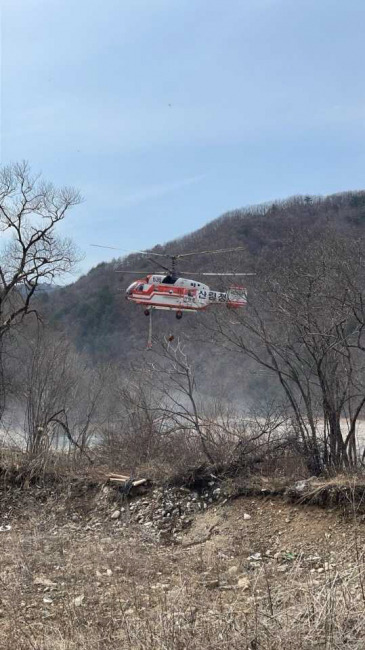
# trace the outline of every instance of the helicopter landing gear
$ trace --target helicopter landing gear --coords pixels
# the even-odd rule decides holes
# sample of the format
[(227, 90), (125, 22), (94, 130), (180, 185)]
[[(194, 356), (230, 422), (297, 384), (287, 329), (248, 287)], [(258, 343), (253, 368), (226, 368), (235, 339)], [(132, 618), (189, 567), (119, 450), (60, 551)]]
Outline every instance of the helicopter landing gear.
[(181, 319), (183, 315), (182, 311), (178, 310), (176, 313), (176, 317), (179, 321)]
[(149, 309), (145, 309), (144, 312), (145, 316), (150, 316), (150, 311)]

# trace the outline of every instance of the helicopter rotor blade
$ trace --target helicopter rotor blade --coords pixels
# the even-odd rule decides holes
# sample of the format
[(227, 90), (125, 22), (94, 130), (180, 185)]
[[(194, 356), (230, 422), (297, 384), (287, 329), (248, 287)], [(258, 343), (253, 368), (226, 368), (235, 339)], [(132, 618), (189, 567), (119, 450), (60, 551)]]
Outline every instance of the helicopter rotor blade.
[(255, 276), (256, 274), (257, 273), (249, 272), (242, 273), (226, 272), (206, 272), (192, 271), (192, 272), (184, 270), (184, 274), (204, 276), (218, 276), (216, 277), (225, 276)]
[(160, 274), (160, 271), (154, 271), (154, 272), (147, 270), (137, 270), (133, 271), (127, 270), (122, 270), (118, 269), (114, 271), (117, 273), (134, 275), (138, 274), (149, 275), (153, 274), (154, 275)]
[[(210, 272), (188, 271), (184, 271), (184, 274), (204, 276), (214, 276), (218, 277), (223, 276), (255, 276), (257, 273), (246, 272), (248, 273), (238, 273), (228, 272), (224, 273)], [(161, 272), (158, 270), (153, 271), (147, 270), (133, 270), (135, 271), (128, 270), (118, 269), (114, 272), (118, 273), (134, 275), (138, 274), (149, 275), (161, 275)], [(170, 269), (166, 269), (169, 273), (170, 273)], [(164, 269), (166, 268), (161, 265)]]
[(120, 251), (124, 249), (121, 249), (116, 247), (104, 245), (93, 244), (89, 244), (90, 246), (95, 247), (106, 249), (116, 250)]
[(146, 251), (136, 250), (132, 251), (125, 249), (117, 247), (104, 245), (94, 244), (90, 244), (90, 246), (108, 249), (112, 250), (116, 250), (125, 252), (129, 254), (139, 254), (156, 256), (161, 257), (167, 257), (171, 258), (178, 259), (185, 257), (204, 254), (216, 254), (245, 250), (247, 249), (244, 247), (237, 247), (224, 249), (208, 250), (192, 252), (178, 254), (164, 253), (158, 253), (150, 251)]
[(94, 244), (90, 244), (90, 246), (95, 247), (106, 249), (121, 251), (130, 254), (128, 255), (137, 254), (150, 255), (162, 257), (171, 257), (171, 256), (159, 253), (156, 253), (148, 251), (144, 251), (136, 250), (132, 251), (125, 249), (111, 246)]
[(230, 252), (238, 251), (242, 250), (246, 250), (246, 248), (244, 247), (237, 247), (235, 248), (221, 249), (213, 250), (209, 250), (193, 252), (178, 254), (175, 257), (178, 259), (189, 256), (205, 254), (214, 254)]

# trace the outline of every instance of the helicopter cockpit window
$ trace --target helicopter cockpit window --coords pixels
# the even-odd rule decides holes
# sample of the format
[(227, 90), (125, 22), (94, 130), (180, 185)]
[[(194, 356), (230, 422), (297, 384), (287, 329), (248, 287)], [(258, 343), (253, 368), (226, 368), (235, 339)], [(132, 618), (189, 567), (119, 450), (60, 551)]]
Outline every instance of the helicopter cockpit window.
[(167, 275), (162, 281), (162, 283), (169, 284), (175, 284), (177, 278), (175, 278), (171, 275)]

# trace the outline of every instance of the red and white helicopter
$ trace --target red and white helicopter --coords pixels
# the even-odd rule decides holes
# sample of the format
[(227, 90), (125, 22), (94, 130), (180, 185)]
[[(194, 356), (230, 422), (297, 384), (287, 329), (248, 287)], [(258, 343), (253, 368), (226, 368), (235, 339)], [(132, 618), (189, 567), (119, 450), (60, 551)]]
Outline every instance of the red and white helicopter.
[[(127, 287), (125, 296), (127, 300), (143, 306), (145, 315), (150, 316), (153, 310), (164, 310), (175, 311), (177, 319), (181, 319), (184, 312), (196, 312), (205, 310), (212, 305), (224, 305), (229, 308), (240, 308), (245, 306), (247, 302), (247, 293), (245, 287), (238, 285), (234, 285), (224, 292), (213, 290), (206, 284), (196, 279), (182, 277), (177, 269), (177, 261), (195, 255), (227, 253), (244, 250), (244, 246), (234, 248), (211, 250), (178, 254), (167, 254), (144, 251), (136, 251), (136, 253), (144, 255), (155, 265), (163, 269), (164, 273), (157, 271), (150, 273), (144, 271), (133, 271), (126, 269), (118, 268), (117, 273), (137, 275), (141, 273), (144, 277), (135, 280)], [(234, 277), (255, 275), (254, 273), (218, 272), (196, 272), (184, 271), (184, 275), (217, 277), (227, 276)], [(150, 256), (170, 259), (170, 267), (165, 266)], [(149, 348), (151, 346), (152, 330), (152, 324), (150, 324)], [(109, 246), (102, 248), (109, 248), (119, 250)]]

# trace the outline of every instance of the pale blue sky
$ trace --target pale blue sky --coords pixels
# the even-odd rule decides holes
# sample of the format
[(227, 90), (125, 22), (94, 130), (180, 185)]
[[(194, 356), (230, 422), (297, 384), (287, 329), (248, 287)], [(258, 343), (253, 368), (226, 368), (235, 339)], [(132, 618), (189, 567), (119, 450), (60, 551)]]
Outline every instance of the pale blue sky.
[(89, 248), (88, 243), (104, 243), (125, 249), (146, 248), (192, 231), (230, 209), (300, 193), (322, 194), (365, 187), (365, 1), (359, 0), (2, 0), (1, 162), (26, 159), (54, 183), (78, 185), (86, 200), (65, 223), (65, 228), (86, 254), (82, 269), (113, 256), (112, 252)]

